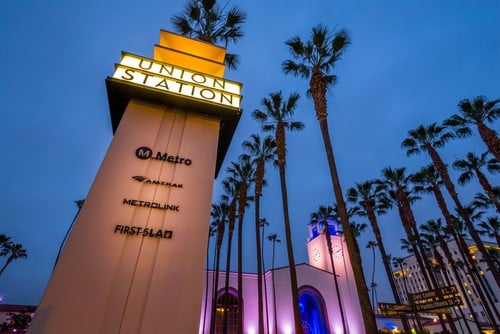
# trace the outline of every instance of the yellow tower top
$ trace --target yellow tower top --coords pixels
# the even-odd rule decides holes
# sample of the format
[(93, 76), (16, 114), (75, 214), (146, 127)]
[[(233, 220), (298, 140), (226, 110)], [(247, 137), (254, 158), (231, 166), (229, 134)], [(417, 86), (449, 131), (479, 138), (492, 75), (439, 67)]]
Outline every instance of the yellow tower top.
[(219, 77), (223, 77), (225, 68), (224, 61), (226, 50), (223, 48), (212, 44), (173, 33), (165, 30), (160, 30), (160, 43), (154, 46), (154, 59), (181, 67), (192, 69), (192, 70)]

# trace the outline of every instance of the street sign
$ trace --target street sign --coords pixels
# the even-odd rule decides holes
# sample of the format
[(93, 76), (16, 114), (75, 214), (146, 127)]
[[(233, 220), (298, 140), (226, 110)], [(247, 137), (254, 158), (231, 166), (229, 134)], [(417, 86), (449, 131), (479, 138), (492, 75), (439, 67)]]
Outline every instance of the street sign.
[(383, 316), (394, 316), (403, 315), (408, 313), (412, 313), (412, 309), (410, 305), (408, 304), (383, 303), (378, 303), (379, 308)]
[(452, 297), (454, 298), (443, 299), (424, 303), (418, 304), (414, 304), (414, 307), (417, 312), (424, 312), (431, 311), (444, 308), (452, 307), (462, 305), (462, 301), (460, 297)]
[(429, 299), (436, 299), (440, 300), (449, 298), (453, 298), (458, 292), (456, 286), (452, 285), (436, 289), (410, 294), (408, 296), (411, 301), (416, 302), (421, 301), (425, 301)]

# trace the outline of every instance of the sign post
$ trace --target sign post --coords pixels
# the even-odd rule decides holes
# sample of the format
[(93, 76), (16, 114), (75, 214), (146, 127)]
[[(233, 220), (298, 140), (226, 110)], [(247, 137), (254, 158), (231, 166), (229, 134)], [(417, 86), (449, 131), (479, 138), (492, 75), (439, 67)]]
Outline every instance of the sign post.
[(154, 59), (124, 53), (112, 76), (106, 80), (114, 137), (50, 280), (29, 330), (30, 333), (70, 333), (74, 334), (103, 333), (195, 333), (199, 331), (206, 251), (213, 181), (220, 167), (240, 117), (241, 84), (223, 78), (225, 49), (161, 30), (159, 44), (154, 46)]

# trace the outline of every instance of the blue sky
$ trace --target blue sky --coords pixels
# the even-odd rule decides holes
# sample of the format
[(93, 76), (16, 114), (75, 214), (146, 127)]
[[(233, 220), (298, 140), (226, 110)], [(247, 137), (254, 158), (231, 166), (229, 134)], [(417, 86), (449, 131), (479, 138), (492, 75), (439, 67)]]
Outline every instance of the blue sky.
[[(302, 94), (295, 118), (306, 123), (305, 131), (288, 134), (289, 159), (287, 172), (296, 263), (307, 262), (305, 243), (310, 212), (334, 201), (324, 151), (311, 100), (305, 96), (306, 81), (282, 74), (281, 62), (290, 57), (284, 41), (294, 35), (306, 38), (314, 25), (322, 23), (333, 29), (346, 28), (352, 37), (352, 43), (335, 69), (339, 81), (328, 97), (330, 126), (339, 173), (344, 191), (358, 182), (380, 177), (382, 167), (406, 167), (410, 173), (431, 162), (426, 156), (408, 157), (399, 146), (409, 130), (423, 124), (441, 121), (456, 112), (458, 100), (484, 95), (491, 99), (500, 98), (500, 4), (496, 1), (400, 1), (392, 0), (370, 1), (264, 1), (258, 0), (239, 4), (248, 14), (244, 37), (237, 46), (230, 46), (229, 50), (242, 56), (238, 71), (227, 71), (225, 77), (243, 83), (243, 116), (227, 155), (223, 169), (241, 153), (241, 143), (259, 128), (249, 115), (270, 92), (281, 90), (286, 94), (297, 91)], [(182, 10), (185, 0), (157, 1), (110, 0), (106, 1), (32, 1), (2, 0), (0, 4), (0, 57), (0, 146), (4, 152), (0, 169), (0, 231), (26, 247), (29, 259), (14, 261), (0, 278), (0, 294), (7, 304), (37, 304), (49, 278), (60, 243), (76, 212), (74, 201), (86, 196), (112, 137), (104, 80), (111, 75), (122, 50), (149, 57), (162, 29), (171, 30), (170, 17)], [(269, 233), (277, 233), (284, 242), (277, 171), (269, 166), (262, 213), (270, 223)], [(395, 256), (405, 255), (398, 247), (403, 231), (396, 214), (390, 213), (379, 220), (388, 252)], [(486, 149), (477, 137), (451, 142), (440, 152), (448, 165), (469, 151), (482, 152)], [(417, 219), (420, 223), (440, 216), (432, 199), (425, 199), (414, 206)], [(371, 253), (364, 246), (374, 237), (369, 229), (360, 239), (366, 273), (372, 269)], [(377, 266), (380, 301), (391, 301), (381, 267), (378, 261)], [(246, 243), (245, 271), (255, 272), (253, 242), (250, 237)], [(474, 181), (469, 187), (459, 187), (459, 196), (467, 204), (478, 189)], [(287, 265), (284, 243), (277, 250), (276, 266)], [(216, 180), (214, 202), (220, 197), (220, 180)], [(266, 263), (270, 263), (270, 244), (266, 244)], [(248, 219), (247, 234), (252, 235), (251, 223)], [(491, 182), (498, 184), (498, 177)]]

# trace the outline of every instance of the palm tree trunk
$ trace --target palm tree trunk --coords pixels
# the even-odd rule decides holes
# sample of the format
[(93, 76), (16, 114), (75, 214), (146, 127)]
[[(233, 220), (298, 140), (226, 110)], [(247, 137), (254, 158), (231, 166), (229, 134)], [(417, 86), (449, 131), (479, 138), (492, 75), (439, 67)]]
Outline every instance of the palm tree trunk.
[(263, 244), (264, 246), (264, 231), (265, 225), (264, 223), (262, 227), (261, 238), (261, 252), (262, 266), (263, 280), (264, 294), (265, 306), (266, 322), (267, 332), (268, 334), (270, 330), (269, 325), (270, 327), (269, 320), (269, 313), (268, 300), (267, 295), (268, 297), (266, 278), (265, 262), (264, 249)]
[(347, 248), (356, 286), (366, 333), (377, 333), (377, 327), (369, 297), (362, 267), (360, 254), (356, 250), (354, 236), (349, 226), (349, 221), (341, 187), (338, 175), (328, 128), (327, 120), (326, 116), (318, 119), (323, 139), (329, 167), (331, 179), (340, 219), (343, 226), (343, 230)]
[(500, 161), (500, 141), (496, 135), (494, 131), (487, 127), (484, 123), (478, 121), (477, 125), (480, 136), (487, 146), (489, 151), (495, 156), (496, 160)]
[[(428, 260), (428, 257), (424, 248), (421, 242), (417, 242), (420, 238), (415, 219), (411, 209), (408, 209), (407, 213), (407, 217), (410, 217), (411, 227), (413, 233), (414, 239), (414, 245), (418, 261), (421, 268), (422, 273), (429, 289), (437, 289), (438, 285), (432, 269)], [(446, 331), (446, 325), (442, 314), (437, 314), (440, 321), (443, 331)], [(457, 332), (454, 322), (450, 318), (449, 324), (451, 329), (453, 333)]]
[(330, 263), (332, 268), (332, 272), (338, 304), (339, 304), (339, 310), (341, 317), (344, 333), (349, 333), (348, 328), (346, 322), (344, 309), (342, 300), (338, 283), (338, 280), (334, 263), (333, 256), (333, 249), (331, 240), (331, 236), (329, 230), (328, 222), (324, 219), (323, 223), (325, 231), (324, 233), (327, 243), (329, 255)]
[(205, 333), (205, 327), (207, 312), (208, 299), (208, 295), (209, 285), (208, 287), (209, 279), (209, 251), (211, 235), (209, 230), (208, 237), (208, 239), (206, 253), (206, 263), (205, 292), (205, 299), (203, 315), (202, 329), (202, 333)]
[[(415, 326), (415, 322), (418, 329), (419, 333), (423, 333), (423, 327), (420, 321), (418, 313), (415, 308), (414, 303), (412, 303), (409, 299), (409, 294), (407, 282), (405, 272), (403, 267), (401, 263), (399, 267), (402, 273), (402, 277), (404, 290), (406, 297), (409, 302), (412, 309), (412, 313), (414, 317), (413, 325)], [(405, 333), (413, 333), (410, 328), (410, 331), (406, 332), (405, 330)]]
[(1, 275), (12, 261), (14, 260), (12, 259), (14, 258), (10, 257), (6, 260), (6, 262), (0, 271), (0, 277)]
[[(441, 235), (437, 235), (438, 243), (439, 241), (440, 246), (444, 253), (446, 258), (450, 265), (454, 275), (456, 278), (457, 282), (459, 282), (459, 274), (454, 264), (454, 260), (446, 242)], [(459, 285), (460, 291), (462, 295), (465, 299), (466, 304), (469, 309), (472, 310), (472, 304), (470, 300), (469, 296), (466, 292), (464, 287), (461, 283), (457, 285)], [(461, 307), (459, 307), (462, 317), (470, 333), (471, 330)], [(480, 323), (476, 316), (475, 312), (471, 312), (473, 316), (474, 321), (478, 327), (478, 329), (482, 329)], [(443, 270), (444, 273), (447, 273), (447, 270)], [(447, 283), (451, 285), (451, 282)]]
[(255, 194), (255, 237), (256, 241), (257, 261), (257, 274), (258, 296), (258, 323), (259, 329), (258, 333), (264, 333), (264, 328), (263, 313), (264, 315), (263, 306), (262, 278), (262, 255), (261, 250), (260, 227), (260, 195)]
[(238, 297), (238, 313), (237, 313), (239, 333), (243, 333), (243, 290), (242, 267), (242, 257), (243, 249), (242, 245), (243, 235), (242, 231), (243, 225), (243, 218), (241, 215), (238, 219), (238, 250), (237, 249), (238, 267), (237, 279), (238, 291), (237, 295)]
[(236, 195), (232, 201), (229, 210), (229, 227), (228, 231), (227, 252), (226, 260), (225, 281), (225, 290), (223, 299), (224, 303), (223, 326), (223, 334), (227, 334), (228, 330), (228, 309), (227, 305), (229, 292), (229, 278), (230, 270), (232, 241), (234, 229), (235, 220), (236, 204)]
[[(378, 247), (380, 251), (386, 274), (389, 281), (392, 292), (396, 303), (401, 305), (401, 300), (398, 293), (390, 265), (390, 261), (389, 257), (386, 252), (384, 244), (382, 240), (380, 229), (377, 221), (375, 213), (373, 209), (370, 205), (365, 205), (365, 210), (366, 208), (368, 218), (372, 227), (376, 240)], [(409, 323), (405, 315), (401, 315), (401, 319), (405, 332), (406, 333), (410, 333), (411, 329), (410, 328)], [(369, 204), (368, 202), (365, 204)]]
[(275, 247), (276, 239), (274, 239), (273, 241), (273, 245), (272, 264), (273, 276), (272, 274), (273, 283), (272, 281), (273, 287), (273, 300), (274, 318), (274, 333), (278, 333), (277, 316), (276, 300), (275, 281), (275, 274), (274, 270), (275, 258)]
[(302, 334), (302, 327), (299, 309), (297, 276), (294, 257), (290, 223), (288, 203), (288, 199), (285, 173), (286, 159), (286, 145), (284, 124), (280, 122), (277, 124), (275, 137), (277, 148), (278, 162), (281, 188), (283, 213), (284, 217), (285, 236), (287, 245), (287, 249), (292, 297), (292, 305), (294, 317), (295, 329), (295, 334)]
[[(469, 273), (471, 277), (478, 287), (476, 291), (480, 298), (483, 303), (486, 312), (491, 320), (491, 323), (497, 332), (500, 332), (500, 328), (496, 325), (495, 316), (493, 315), (493, 311), (496, 315), (496, 319), (500, 319), (500, 316), (495, 304), (490, 295), (478, 270), (474, 260), (463, 237), (459, 234), (454, 231), (454, 236), (458, 246), (461, 251), (462, 258)], [(489, 308), (491, 304), (493, 307)]]
[(292, 240), (289, 214), (288, 205), (287, 190), (285, 178), (285, 171), (284, 166), (280, 166), (279, 170), (282, 195), (283, 211), (284, 215), (285, 231), (285, 236), (287, 244), (287, 251), (289, 264), (290, 274), (290, 278), (292, 297), (293, 308), (295, 327), (295, 333), (302, 334), (302, 328), (300, 314), (298, 307), (299, 306), (298, 295), (298, 287), (296, 270), (294, 257)]
[(451, 181), (446, 166), (435, 149), (432, 146), (428, 145), (427, 150), (444, 184), (456, 206), (460, 215), (465, 223), (469, 233), (482, 255), (488, 265), (497, 284), (500, 288), (500, 279), (498, 269), (479, 236), (464, 208), (458, 198), (454, 185)]
[[(438, 264), (439, 271), (444, 279), (445, 286), (451, 286), (451, 280), (448, 273), (446, 266), (441, 255), (436, 248), (437, 247), (432, 247), (432, 253)], [(455, 327), (455, 332), (458, 333), (458, 331), (454, 323), (453, 316), (450, 314), (455, 314), (455, 318), (458, 318), (456, 309), (451, 307), (449, 319), (451, 325), (452, 323), (454, 329)], [(461, 307), (458, 307), (461, 317), (465, 320), (465, 316)], [(468, 321), (464, 321), (469, 333), (471, 333), (471, 330), (467, 322)], [(462, 334), (463, 330), (460, 320), (459, 324)], [(442, 294), (440, 292), (440, 297), (443, 298)]]
[(212, 292), (211, 311), (210, 333), (210, 334), (214, 334), (215, 332), (215, 328), (217, 309), (217, 294), (219, 281), (220, 253), (220, 247), (217, 247), (216, 254), (216, 259), (215, 272), (213, 288)]

